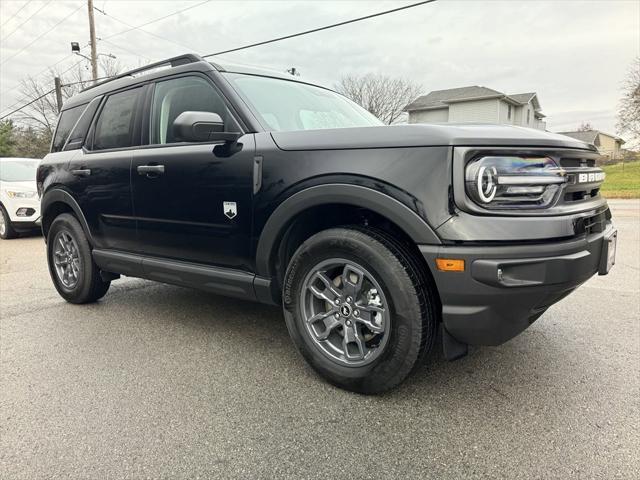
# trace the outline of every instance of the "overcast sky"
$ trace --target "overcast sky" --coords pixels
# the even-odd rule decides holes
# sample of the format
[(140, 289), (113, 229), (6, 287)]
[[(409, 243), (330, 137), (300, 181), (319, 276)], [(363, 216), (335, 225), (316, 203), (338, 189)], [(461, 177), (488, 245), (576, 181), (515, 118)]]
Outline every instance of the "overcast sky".
[[(443, 0), (430, 4), (341, 27), (227, 55), (226, 60), (266, 66), (282, 70), (295, 66), (304, 76), (332, 87), (342, 74), (376, 72), (409, 78), (421, 84), (425, 93), (434, 90), (480, 84), (506, 93), (537, 92), (551, 131), (573, 129), (584, 121), (605, 132), (615, 133), (615, 114), (624, 75), (634, 58), (640, 54), (640, 2), (636, 0), (620, 1), (499, 1)], [(337, 22), (415, 2), (409, 1), (209, 1), (140, 1), (94, 0), (94, 5), (108, 15), (95, 12), (98, 41), (98, 52), (114, 54), (124, 66), (132, 66), (190, 51), (203, 54)], [(70, 54), (70, 42), (88, 43), (87, 1), (37, 0), (0, 0), (1, 49), (0, 102), (1, 113), (21, 98), (17, 85), (25, 75), (38, 75), (47, 81), (46, 67), (53, 65), (61, 72), (81, 59)], [(157, 36), (127, 28), (140, 25), (190, 6), (194, 8), (141, 28)]]

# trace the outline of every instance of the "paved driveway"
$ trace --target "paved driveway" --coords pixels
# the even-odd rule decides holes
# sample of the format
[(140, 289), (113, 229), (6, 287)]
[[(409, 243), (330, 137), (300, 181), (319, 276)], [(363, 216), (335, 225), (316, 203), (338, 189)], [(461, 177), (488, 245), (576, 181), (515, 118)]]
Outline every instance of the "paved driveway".
[(338, 390), (317, 378), (293, 349), (278, 309), (134, 279), (116, 281), (103, 301), (89, 306), (68, 305), (57, 296), (48, 276), (41, 237), (0, 242), (0, 478), (347, 478), (640, 478), (640, 202), (624, 201), (612, 203), (620, 241), (617, 265), (609, 277), (596, 277), (550, 310), (525, 333), (501, 347), (473, 349), (467, 358), (448, 364), (438, 352), (401, 388), (380, 397), (364, 397)]

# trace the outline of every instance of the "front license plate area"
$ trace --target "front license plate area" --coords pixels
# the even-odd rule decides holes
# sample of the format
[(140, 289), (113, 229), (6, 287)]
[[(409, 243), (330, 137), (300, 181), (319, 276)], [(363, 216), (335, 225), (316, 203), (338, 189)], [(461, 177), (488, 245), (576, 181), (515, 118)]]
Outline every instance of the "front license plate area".
[(604, 238), (602, 256), (600, 264), (599, 275), (607, 275), (615, 263), (615, 259), (617, 246), (617, 231), (613, 231), (608, 235)]

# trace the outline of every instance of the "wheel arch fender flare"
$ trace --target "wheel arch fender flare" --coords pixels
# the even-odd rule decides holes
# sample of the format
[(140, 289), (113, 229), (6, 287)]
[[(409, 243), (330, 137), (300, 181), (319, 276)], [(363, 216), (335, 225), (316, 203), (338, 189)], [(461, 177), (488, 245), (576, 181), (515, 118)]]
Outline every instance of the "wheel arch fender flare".
[(414, 211), (404, 204), (389, 195), (367, 187), (349, 184), (324, 184), (307, 188), (292, 195), (282, 202), (269, 217), (259, 237), (256, 253), (256, 274), (265, 277), (272, 277), (270, 260), (276, 249), (283, 234), (297, 215), (310, 208), (320, 206), (324, 204), (347, 204), (368, 209), (386, 218), (395, 224), (407, 234), (416, 244), (441, 244), (441, 241), (429, 224)]
[(71, 208), (83, 229), (91, 246), (94, 247), (94, 241), (89, 228), (85, 217), (80, 207), (71, 194), (64, 190), (59, 188), (54, 188), (45, 192), (41, 201), (41, 206), (42, 226), (44, 237), (46, 242), (47, 229), (49, 224), (47, 220), (47, 214), (52, 205), (56, 203), (63, 203)]

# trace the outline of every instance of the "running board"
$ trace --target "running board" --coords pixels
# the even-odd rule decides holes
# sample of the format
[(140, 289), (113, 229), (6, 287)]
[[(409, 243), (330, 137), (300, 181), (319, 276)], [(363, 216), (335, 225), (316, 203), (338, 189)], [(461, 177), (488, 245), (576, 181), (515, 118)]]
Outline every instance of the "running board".
[(264, 302), (268, 298), (264, 293), (270, 289), (270, 280), (259, 277), (252, 273), (231, 269), (140, 255), (116, 251), (95, 249), (92, 252), (94, 261), (100, 269), (106, 272), (147, 279), (169, 284), (194, 288), (217, 294), (249, 300)]

